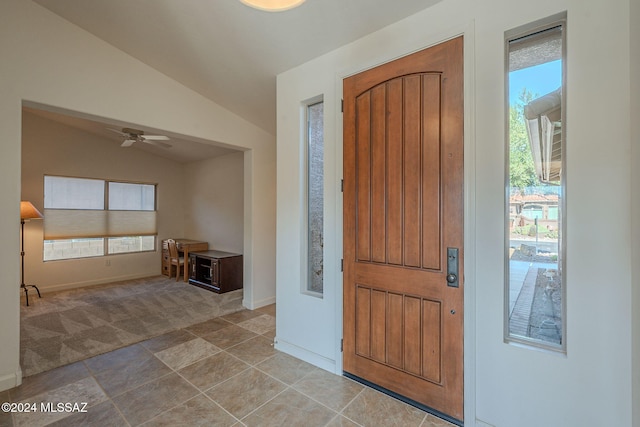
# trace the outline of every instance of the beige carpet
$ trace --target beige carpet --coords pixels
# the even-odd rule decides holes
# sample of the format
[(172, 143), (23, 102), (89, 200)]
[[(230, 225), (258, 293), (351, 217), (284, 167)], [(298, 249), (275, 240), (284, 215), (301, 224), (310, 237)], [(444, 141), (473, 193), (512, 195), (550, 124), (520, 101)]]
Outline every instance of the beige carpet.
[(21, 302), (21, 364), (23, 376), (31, 375), (93, 356), (219, 316), (242, 310), (242, 290), (218, 294), (162, 276), (154, 277), (43, 294), (41, 300), (31, 291), (29, 300), (30, 306), (26, 308), (23, 295)]

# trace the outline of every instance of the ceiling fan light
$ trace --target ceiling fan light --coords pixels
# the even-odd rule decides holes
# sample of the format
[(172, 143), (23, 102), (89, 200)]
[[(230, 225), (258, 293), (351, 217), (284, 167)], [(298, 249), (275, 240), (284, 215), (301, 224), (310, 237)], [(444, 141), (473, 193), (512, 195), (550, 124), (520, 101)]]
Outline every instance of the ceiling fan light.
[(276, 12), (283, 11), (294, 8), (302, 4), (306, 0), (239, 0), (243, 3), (251, 7), (261, 10), (271, 12)]

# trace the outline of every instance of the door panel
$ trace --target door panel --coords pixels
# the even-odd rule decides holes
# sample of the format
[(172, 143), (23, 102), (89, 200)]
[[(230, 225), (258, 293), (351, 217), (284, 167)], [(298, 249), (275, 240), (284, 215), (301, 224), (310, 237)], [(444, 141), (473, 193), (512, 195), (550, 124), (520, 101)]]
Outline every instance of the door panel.
[[(344, 80), (344, 266), (344, 370), (462, 421), (463, 289), (463, 178), (463, 133), (462, 38), (458, 38), (351, 77)], [(459, 288), (448, 287), (446, 279), (447, 247), (459, 248)]]

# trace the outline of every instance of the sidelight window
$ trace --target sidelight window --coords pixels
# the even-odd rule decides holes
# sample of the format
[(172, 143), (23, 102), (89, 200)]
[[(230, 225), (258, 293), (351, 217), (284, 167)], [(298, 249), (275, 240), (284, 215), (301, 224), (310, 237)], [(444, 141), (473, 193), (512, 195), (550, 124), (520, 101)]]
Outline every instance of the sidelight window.
[(307, 126), (306, 139), (306, 172), (307, 248), (307, 285), (306, 290), (314, 294), (323, 294), (323, 269), (324, 225), (323, 215), (324, 207), (324, 136), (323, 101), (306, 105), (306, 122)]
[(505, 252), (506, 261), (505, 300), (505, 337), (508, 342), (518, 342), (565, 352), (566, 318), (566, 301), (565, 236), (566, 222), (565, 77), (566, 59), (565, 44), (566, 21), (564, 16), (557, 16), (549, 20), (511, 31), (506, 34), (507, 151), (505, 206), (506, 239)]

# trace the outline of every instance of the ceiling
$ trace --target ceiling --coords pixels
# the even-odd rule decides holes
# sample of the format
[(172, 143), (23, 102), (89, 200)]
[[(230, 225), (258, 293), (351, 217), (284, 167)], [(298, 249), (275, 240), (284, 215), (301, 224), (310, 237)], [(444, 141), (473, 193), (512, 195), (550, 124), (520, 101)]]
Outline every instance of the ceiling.
[(247, 120), (275, 136), (276, 75), (431, 6), (441, 0), (308, 0), (299, 7), (285, 12), (273, 13), (255, 10), (236, 0), (32, 0), (39, 4)]
[[(162, 142), (168, 143), (170, 147), (160, 147), (145, 143), (136, 142), (130, 147), (122, 148), (122, 150), (141, 150), (151, 154), (170, 159), (179, 163), (188, 163), (229, 154), (239, 151), (206, 143), (197, 142), (175, 134), (155, 131), (149, 128), (137, 127), (147, 135), (156, 135), (161, 134), (169, 137), (170, 139)], [(96, 120), (58, 113), (39, 108), (22, 107), (25, 113), (30, 113), (49, 120), (87, 132), (98, 137), (115, 146), (121, 145), (125, 138), (109, 129), (120, 130), (124, 127), (113, 123), (106, 123)]]

